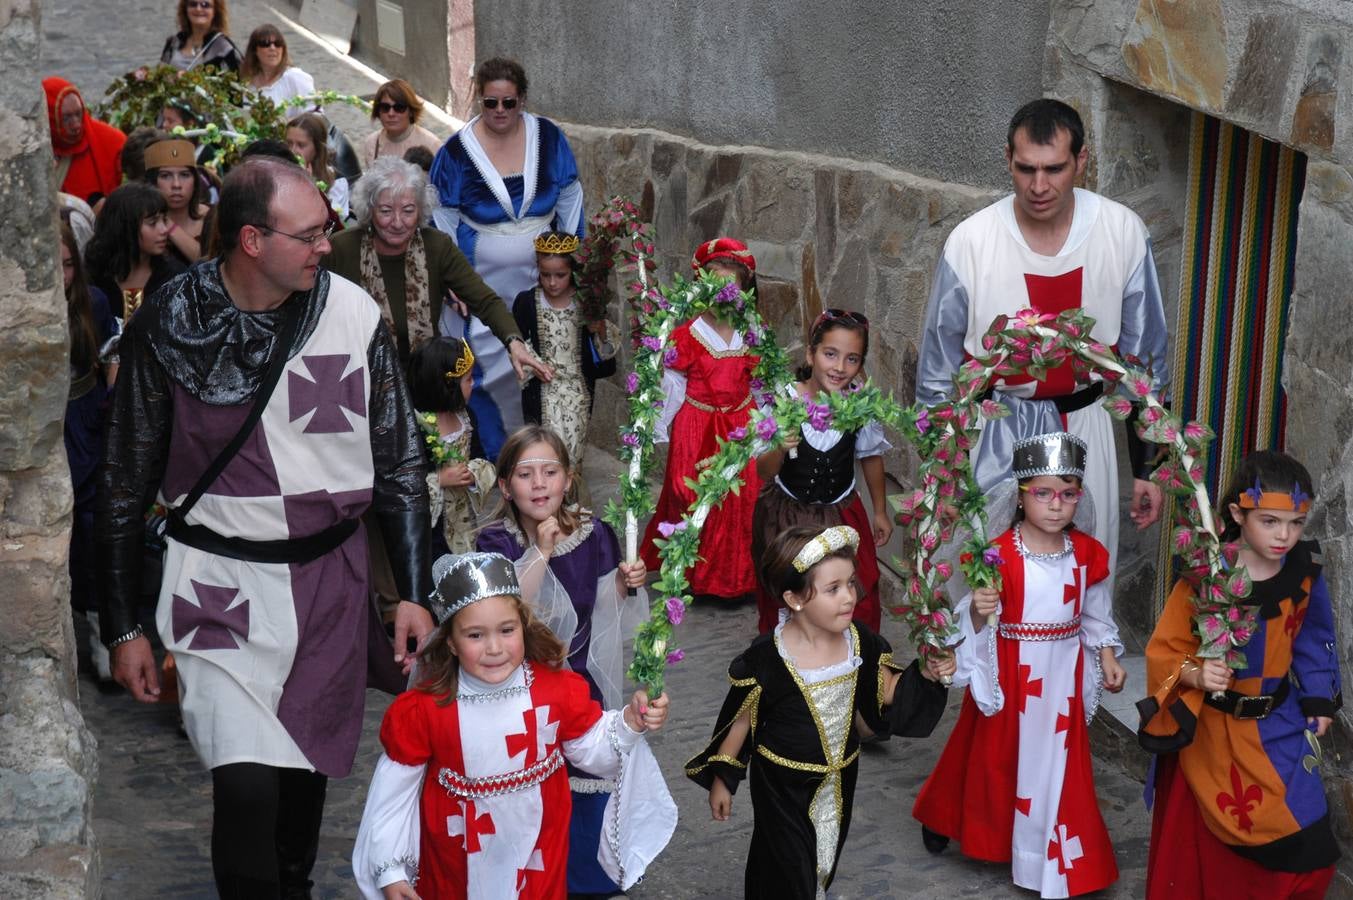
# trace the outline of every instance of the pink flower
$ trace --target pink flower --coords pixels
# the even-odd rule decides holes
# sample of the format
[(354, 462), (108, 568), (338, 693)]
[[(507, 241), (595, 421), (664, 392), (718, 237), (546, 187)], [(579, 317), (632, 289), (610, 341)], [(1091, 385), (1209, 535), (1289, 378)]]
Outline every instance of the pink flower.
[(666, 615), (669, 622), (673, 625), (680, 625), (684, 618), (686, 607), (684, 603), (680, 598), (674, 597), (669, 597), (666, 601)]
[(638, 447), (640, 443), (640, 440), (637, 434), (633, 432), (628, 432), (622, 436), (622, 442), (629, 447)]
[(947, 579), (951, 577), (953, 572), (952, 565), (946, 562), (940, 562), (935, 565), (935, 570), (938, 576), (942, 579)]
[(684, 659), (685, 655), (683, 650), (678, 649), (668, 653), (666, 657), (667, 664), (673, 664), (678, 663)]
[(922, 407), (916, 418), (916, 426), (919, 433), (924, 434), (928, 431), (930, 426), (929, 417), (929, 410)]
[(832, 416), (830, 407), (826, 404), (818, 404), (810, 400), (807, 404), (807, 416), (810, 426), (818, 432), (825, 431), (831, 426)]
[(1229, 606), (1225, 612), (1225, 617), (1228, 622), (1234, 623), (1239, 621), (1240, 617), (1240, 612), (1238, 608), (1234, 606)]
[(779, 430), (778, 424), (773, 416), (767, 416), (755, 424), (756, 432), (759, 438), (765, 441), (770, 441), (775, 437)]
[(636, 372), (631, 371), (626, 377), (626, 387), (627, 393), (632, 394), (638, 391), (639, 383), (639, 378)]
[(1192, 440), (1200, 440), (1212, 437), (1212, 431), (1197, 421), (1191, 421), (1184, 426), (1183, 431), (1185, 438)]
[(688, 524), (687, 520), (683, 520), (675, 523), (669, 522), (662, 522), (657, 525), (657, 530), (663, 538), (669, 538), (675, 533), (685, 530)]
[(743, 441), (747, 437), (748, 433), (746, 426), (739, 426), (730, 430), (727, 437), (727, 440), (734, 443)]

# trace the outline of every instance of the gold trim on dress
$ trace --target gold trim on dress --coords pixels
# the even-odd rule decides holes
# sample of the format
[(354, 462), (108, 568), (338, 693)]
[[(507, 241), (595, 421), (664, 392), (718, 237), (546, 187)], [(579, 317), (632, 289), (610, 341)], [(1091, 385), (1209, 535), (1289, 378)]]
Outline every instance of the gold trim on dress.
[[(842, 771), (855, 762), (859, 755), (858, 748), (841, 761), (828, 764), (811, 763), (793, 760), (780, 756), (762, 745), (758, 745), (756, 749), (758, 753), (771, 762), (782, 767), (800, 771), (827, 775)], [(841, 810), (838, 805), (838, 823), (841, 817)]]
[(706, 339), (692, 326), (689, 330), (690, 335), (714, 358), (729, 358), (743, 356), (751, 356), (755, 355), (749, 351), (745, 344), (741, 347), (722, 350), (718, 350), (712, 347)]
[(687, 403), (700, 410), (711, 413), (716, 413), (725, 414), (739, 411), (747, 407), (752, 403), (753, 399), (750, 393), (739, 404), (727, 406), (716, 406), (704, 403), (693, 398), (688, 395), (685, 399)]

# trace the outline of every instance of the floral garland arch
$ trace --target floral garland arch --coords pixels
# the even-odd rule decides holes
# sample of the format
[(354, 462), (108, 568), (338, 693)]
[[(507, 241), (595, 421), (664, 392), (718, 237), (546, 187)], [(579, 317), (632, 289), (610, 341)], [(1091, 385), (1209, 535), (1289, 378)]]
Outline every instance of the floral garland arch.
[(792, 432), (811, 419), (815, 426), (854, 430), (875, 419), (911, 440), (922, 460), (916, 490), (895, 500), (899, 522), (907, 527), (913, 554), (904, 599), (889, 610), (906, 624), (920, 655), (946, 651), (957, 629), (942, 585), (953, 575), (950, 563), (933, 561), (940, 546), (952, 540), (959, 520), (973, 526), (959, 563), (970, 585), (997, 584), (999, 558), (985, 536), (985, 498), (973, 475), (969, 455), (980, 433), (981, 420), (1007, 415), (1004, 405), (981, 397), (994, 380), (1021, 372), (1041, 380), (1051, 368), (1070, 363), (1080, 378), (1093, 374), (1124, 390), (1104, 400), (1110, 414), (1124, 420), (1138, 407), (1137, 431), (1144, 440), (1166, 446), (1168, 456), (1151, 477), (1178, 499), (1173, 549), (1198, 587), (1194, 626), (1202, 641), (1198, 656), (1223, 658), (1232, 668), (1245, 666), (1243, 647), (1255, 630), (1254, 610), (1242, 603), (1252, 587), (1232, 545), (1220, 546), (1199, 460), (1213, 432), (1197, 422), (1183, 423), (1155, 396), (1149, 374), (1134, 361), (1121, 361), (1111, 349), (1089, 337), (1094, 322), (1078, 309), (1054, 317), (1029, 311), (996, 320), (982, 340), (985, 356), (967, 361), (956, 376), (954, 399), (933, 407), (903, 407), (869, 383), (855, 391), (805, 401), (765, 387), (789, 382), (788, 361), (744, 294), (708, 275), (697, 282), (678, 281), (663, 291), (652, 313), (643, 319), (643, 335), (627, 385), (633, 418), (622, 430), (621, 457), (632, 465), (621, 481), (620, 503), (610, 502), (605, 517), (616, 526), (627, 517), (631, 524), (655, 508), (647, 482), (652, 473), (653, 436), (663, 397), (661, 377), (673, 327), (710, 308), (716, 309), (764, 353), (752, 385), (758, 401), (748, 428), (733, 432), (702, 465), (693, 483), (695, 501), (680, 522), (659, 524), (661, 567), (649, 618), (637, 631), (629, 676), (656, 695), (662, 691), (665, 666), (684, 657), (672, 643), (690, 600), (685, 572), (699, 557), (699, 530), (710, 510), (741, 485), (740, 474), (756, 449), (780, 446), (782, 432)]
[(588, 322), (604, 320), (612, 298), (611, 277), (618, 261), (621, 274), (634, 273), (636, 280), (626, 285), (629, 301), (636, 316), (653, 313), (660, 295), (650, 284), (650, 275), (656, 268), (652, 226), (643, 220), (637, 206), (629, 199), (618, 195), (611, 198), (589, 221), (586, 235), (576, 255), (580, 268), (575, 278), (581, 313)]

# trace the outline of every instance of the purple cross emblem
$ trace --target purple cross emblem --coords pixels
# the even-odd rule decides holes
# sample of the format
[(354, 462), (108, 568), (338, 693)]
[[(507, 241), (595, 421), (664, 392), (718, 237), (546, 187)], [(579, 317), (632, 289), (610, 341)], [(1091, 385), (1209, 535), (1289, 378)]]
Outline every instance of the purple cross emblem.
[(293, 371), (288, 373), (289, 407), (289, 421), (295, 421), (313, 410), (314, 414), (304, 429), (306, 434), (347, 433), (354, 430), (342, 411), (343, 407), (365, 418), (366, 412), (362, 373), (359, 368), (343, 378), (342, 374), (351, 358), (350, 354), (304, 356), (302, 360), (314, 381)]
[(172, 627), (175, 644), (181, 641), (196, 628), (196, 633), (188, 646), (189, 650), (239, 649), (243, 640), (247, 642), (249, 633), (249, 600), (245, 600), (233, 608), (228, 608), (239, 592), (238, 588), (209, 585), (189, 579), (200, 605), (195, 604), (175, 594), (172, 599)]

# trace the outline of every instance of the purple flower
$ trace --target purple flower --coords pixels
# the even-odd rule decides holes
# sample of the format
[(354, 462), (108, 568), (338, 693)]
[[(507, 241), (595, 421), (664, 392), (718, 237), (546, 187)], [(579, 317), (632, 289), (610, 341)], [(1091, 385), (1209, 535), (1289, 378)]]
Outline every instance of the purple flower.
[(683, 650), (678, 649), (670, 652), (667, 655), (666, 660), (668, 664), (674, 664), (683, 660), (685, 655)]
[(669, 538), (675, 533), (685, 530), (688, 524), (687, 520), (683, 520), (675, 523), (669, 522), (662, 522), (657, 525), (657, 529), (660, 535), (664, 538)]
[(778, 424), (773, 416), (767, 416), (756, 423), (756, 433), (763, 441), (769, 441), (773, 439), (778, 432), (779, 428)]
[(656, 336), (646, 335), (641, 340), (641, 345), (647, 349), (656, 352), (662, 348), (662, 343)]
[(678, 355), (677, 351), (675, 347), (671, 347), (664, 353), (663, 360), (663, 364), (668, 367), (672, 366), (676, 363)]
[(629, 447), (638, 447), (640, 443), (640, 439), (636, 433), (630, 432), (623, 435), (622, 442)]
[(658, 307), (663, 310), (669, 310), (671, 307), (671, 303), (664, 298), (657, 300)]
[(760, 341), (760, 335), (758, 331), (754, 329), (749, 329), (744, 336), (745, 345), (754, 347), (759, 345)]
[(998, 566), (1003, 565), (1003, 560), (997, 548), (993, 547), (987, 547), (983, 554), (983, 562), (989, 566)]
[(666, 601), (666, 615), (669, 622), (673, 625), (680, 625), (684, 618), (686, 607), (681, 598), (675, 597), (669, 597)]
[(631, 371), (626, 377), (626, 389), (628, 393), (633, 394), (638, 390), (639, 384), (639, 378), (636, 372)]
[(828, 429), (831, 423), (832, 415), (830, 407), (826, 404), (818, 404), (810, 400), (807, 404), (807, 416), (810, 426), (815, 430), (820, 432)]
[(749, 390), (756, 392), (764, 389), (764, 382), (758, 378), (752, 378), (749, 382)]
[(738, 426), (729, 431), (726, 439), (731, 442), (739, 442), (745, 439), (748, 433), (747, 428), (743, 426)]
[(916, 419), (916, 427), (921, 434), (926, 433), (929, 429), (930, 425), (928, 415), (928, 409), (923, 408), (918, 415)]
[(739, 299), (741, 291), (735, 282), (730, 282), (720, 289), (715, 298), (717, 302), (727, 304), (735, 303)]

